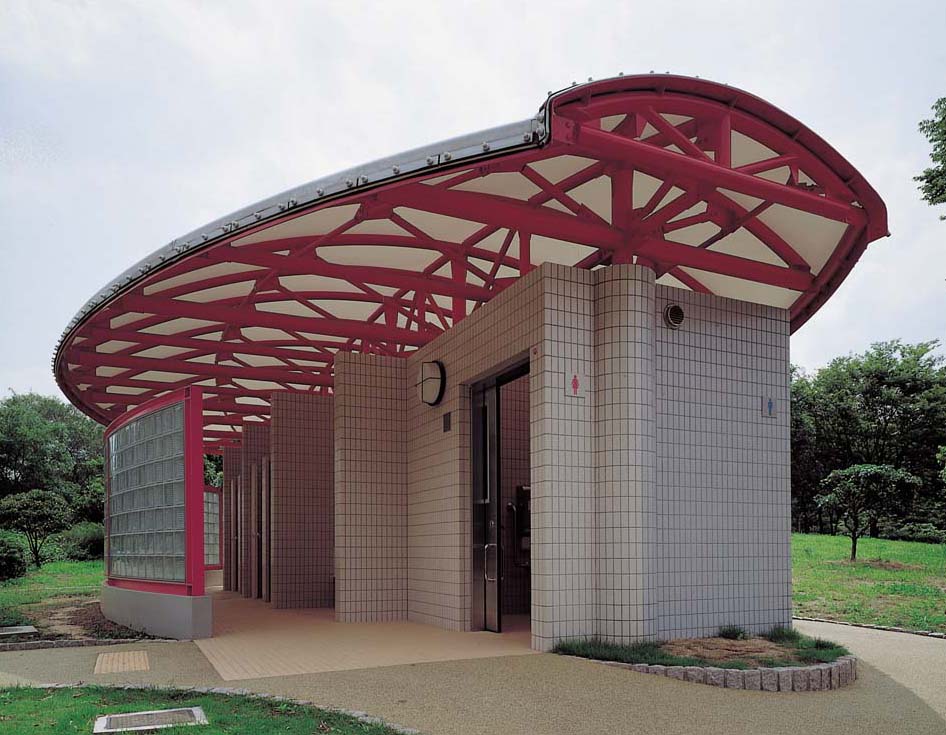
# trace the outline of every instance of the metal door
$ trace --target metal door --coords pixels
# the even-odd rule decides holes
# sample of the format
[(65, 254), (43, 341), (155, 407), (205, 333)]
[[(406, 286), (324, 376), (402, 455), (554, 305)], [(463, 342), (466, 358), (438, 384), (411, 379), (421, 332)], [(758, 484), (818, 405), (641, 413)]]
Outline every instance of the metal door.
[(503, 557), (502, 535), (500, 514), (503, 507), (501, 488), (501, 458), (500, 443), (501, 420), (499, 395), (503, 385), (528, 373), (528, 363), (523, 363), (507, 372), (474, 386), (472, 393), (472, 473), (473, 477), (472, 502), (472, 629), (501, 632), (502, 626), (501, 604)]
[(500, 588), (501, 582), (501, 539), (499, 519), (500, 498), (499, 489), (499, 406), (497, 385), (493, 384), (479, 387), (474, 391), (473, 432), (474, 481), (473, 494), (473, 595), (473, 628), (501, 632)]

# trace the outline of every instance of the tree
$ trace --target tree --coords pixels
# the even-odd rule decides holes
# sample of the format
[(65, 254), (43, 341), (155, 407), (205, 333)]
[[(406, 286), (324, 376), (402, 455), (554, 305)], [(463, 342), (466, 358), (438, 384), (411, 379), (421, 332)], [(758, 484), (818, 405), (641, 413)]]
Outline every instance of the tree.
[(72, 515), (68, 505), (61, 495), (54, 492), (34, 489), (26, 492), (14, 494), (0, 500), (0, 527), (19, 532), (25, 535), (34, 564), (38, 567), (42, 565), (42, 549), (50, 536), (64, 530), (68, 527)]
[[(919, 129), (924, 135), (932, 146), (931, 157), (934, 166), (925, 169), (922, 174), (916, 176), (913, 180), (920, 182), (919, 188), (922, 193), (922, 198), (931, 206), (946, 203), (946, 97), (938, 99), (932, 108), (934, 116), (919, 123)], [(941, 215), (940, 220), (946, 220), (946, 215)]]
[(857, 541), (867, 530), (870, 523), (889, 513), (891, 508), (904, 499), (920, 484), (920, 480), (909, 472), (887, 465), (861, 464), (833, 471), (822, 481), (823, 493), (818, 496), (817, 501), (820, 506), (837, 513), (847, 535), (851, 540), (850, 561), (856, 561)]
[[(831, 510), (815, 503), (816, 496), (823, 491), (819, 482), (832, 471), (860, 464), (886, 464), (901, 468), (920, 478), (922, 485), (912, 501), (895, 507), (887, 517), (891, 523), (931, 523), (946, 530), (946, 489), (940, 477), (941, 466), (936, 459), (936, 447), (946, 445), (946, 364), (936, 351), (937, 341), (909, 344), (897, 340), (878, 343), (862, 354), (836, 358), (810, 377), (795, 368), (792, 375), (791, 401), (793, 525), (797, 530), (824, 530), (835, 525)], [(871, 536), (880, 534), (878, 516), (871, 522)]]
[(14, 394), (0, 400), (0, 497), (39, 487), (59, 492), (76, 511), (76, 520), (101, 522), (104, 508), (103, 475), (103, 428), (71, 406), (56, 398), (30, 393)]

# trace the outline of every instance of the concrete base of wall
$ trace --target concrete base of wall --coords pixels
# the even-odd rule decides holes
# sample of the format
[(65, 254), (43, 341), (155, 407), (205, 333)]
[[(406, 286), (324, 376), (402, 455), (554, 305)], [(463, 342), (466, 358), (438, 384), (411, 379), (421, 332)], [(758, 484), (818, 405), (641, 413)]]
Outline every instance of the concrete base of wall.
[(156, 636), (181, 640), (192, 640), (212, 637), (213, 627), (212, 599), (208, 596), (194, 597), (149, 592), (119, 588), (103, 584), (101, 596), (101, 611), (107, 619), (135, 630)]

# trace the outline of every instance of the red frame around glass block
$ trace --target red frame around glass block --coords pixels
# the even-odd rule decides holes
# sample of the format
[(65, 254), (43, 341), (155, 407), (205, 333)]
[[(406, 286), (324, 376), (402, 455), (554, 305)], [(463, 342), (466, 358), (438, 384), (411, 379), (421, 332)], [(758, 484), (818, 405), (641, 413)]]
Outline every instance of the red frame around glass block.
[[(188, 386), (142, 404), (120, 416), (107, 427), (104, 435), (106, 463), (105, 471), (106, 489), (106, 573), (108, 586), (142, 591), (189, 596), (202, 596), (205, 590), (204, 575), (204, 510), (203, 441), (203, 401), (202, 388)], [(110, 551), (108, 547), (110, 537), (108, 504), (110, 496), (109, 487), (110, 482), (108, 440), (113, 433), (130, 422), (148, 414), (179, 402), (184, 403), (185, 521), (185, 582), (168, 582), (112, 576), (109, 569)]]

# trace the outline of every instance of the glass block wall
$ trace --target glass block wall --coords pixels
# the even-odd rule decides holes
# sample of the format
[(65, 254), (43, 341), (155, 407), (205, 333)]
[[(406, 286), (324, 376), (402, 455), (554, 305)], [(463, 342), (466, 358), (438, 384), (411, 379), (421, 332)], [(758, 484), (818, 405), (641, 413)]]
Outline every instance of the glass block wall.
[(107, 512), (109, 576), (114, 577), (175, 582), (185, 582), (185, 471), (184, 448), (184, 405), (181, 401), (133, 420), (112, 433), (107, 442), (109, 486)]
[(204, 491), (204, 558), (205, 566), (217, 566), (221, 564), (220, 557), (220, 503), (221, 493), (212, 491)]

